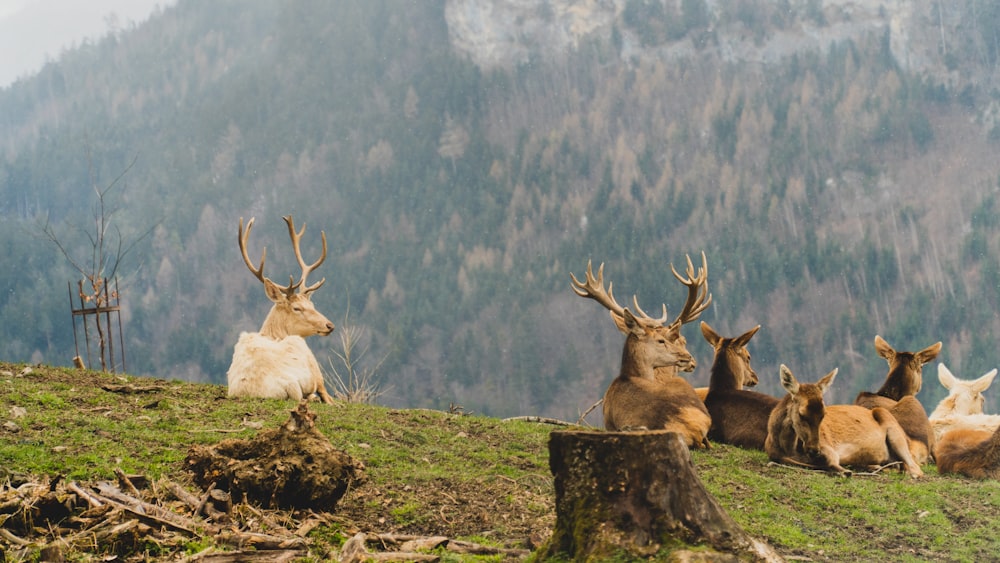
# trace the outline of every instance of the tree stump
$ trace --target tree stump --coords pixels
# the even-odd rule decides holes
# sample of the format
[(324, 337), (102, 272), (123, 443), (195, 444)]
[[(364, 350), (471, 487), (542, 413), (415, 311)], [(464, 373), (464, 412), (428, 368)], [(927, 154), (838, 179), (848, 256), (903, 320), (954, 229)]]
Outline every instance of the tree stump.
[(702, 546), (696, 554), (686, 553), (700, 561), (782, 561), (768, 544), (750, 538), (706, 490), (695, 471), (688, 448), (677, 433), (660, 431), (618, 433), (600, 432), (556, 431), (549, 436), (550, 467), (555, 479), (557, 521), (552, 538), (542, 552), (542, 557), (568, 557), (575, 561), (599, 560), (621, 551), (640, 557), (650, 556), (662, 549), (672, 549), (679, 560), (690, 559), (683, 554), (689, 547)]

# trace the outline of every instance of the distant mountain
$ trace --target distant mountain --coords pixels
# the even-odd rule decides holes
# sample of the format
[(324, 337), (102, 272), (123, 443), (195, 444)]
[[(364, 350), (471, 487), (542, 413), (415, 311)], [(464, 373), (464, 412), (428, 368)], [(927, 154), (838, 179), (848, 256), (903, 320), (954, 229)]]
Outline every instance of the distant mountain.
[[(602, 262), (621, 299), (635, 293), (644, 309), (678, 311), (686, 294), (669, 270), (706, 251), (713, 304), (701, 317), (724, 335), (763, 325), (750, 346), (764, 392), (778, 393), (777, 365), (784, 362), (806, 378), (840, 367), (833, 399), (849, 402), (859, 390), (876, 388), (887, 370), (871, 344), (876, 333), (903, 351), (944, 341), (941, 358), (961, 378), (975, 377), (997, 366), (1000, 226), (993, 220), (1000, 177), (997, 80), (1000, 10), (980, 3), (765, 1), (663, 3), (655, 0), (532, 3), (479, 0), (424, 2), (222, 1), (207, 3), (183, 0), (138, 27), (66, 53), (34, 76), (0, 91), (0, 232), (8, 267), (0, 272), (0, 358), (66, 364), (75, 353), (66, 285), (79, 277), (40, 230), (46, 221), (84, 263), (90, 255), (95, 188), (107, 188), (123, 240), (140, 240), (121, 268), (128, 372), (222, 383), (238, 332), (258, 329), (270, 304), (240, 258), (235, 236), (239, 218), (256, 217), (250, 255), (268, 247), (267, 274), (277, 279), (298, 272), (281, 215), (308, 224), (302, 250), (315, 257), (321, 229), (329, 238), (330, 256), (317, 275), (328, 280), (313, 300), (339, 327), (333, 336), (310, 341), (322, 363), (332, 360), (344, 325), (363, 329), (361, 369), (377, 369), (387, 405), (462, 408), (497, 415), (536, 414), (575, 419), (597, 401), (617, 370), (622, 338), (599, 306), (570, 292), (570, 275)], [(712, 354), (696, 327), (683, 330), (700, 365), (691, 378), (704, 386)], [(930, 374), (920, 397), (929, 408), (945, 393)]]

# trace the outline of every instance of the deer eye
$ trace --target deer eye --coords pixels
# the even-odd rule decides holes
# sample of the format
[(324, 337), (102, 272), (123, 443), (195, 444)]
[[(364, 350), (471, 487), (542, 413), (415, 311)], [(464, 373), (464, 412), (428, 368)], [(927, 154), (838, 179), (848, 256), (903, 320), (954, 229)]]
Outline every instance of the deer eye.
[(304, 309), (300, 306), (293, 306), (292, 308), (293, 312), (297, 313), (301, 313), (303, 310)]

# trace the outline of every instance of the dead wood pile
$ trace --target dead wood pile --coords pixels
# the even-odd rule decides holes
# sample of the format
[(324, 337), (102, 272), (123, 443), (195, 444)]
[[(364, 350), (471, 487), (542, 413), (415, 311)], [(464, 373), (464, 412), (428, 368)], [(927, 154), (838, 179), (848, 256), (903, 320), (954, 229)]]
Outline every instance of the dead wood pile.
[[(288, 561), (303, 557), (345, 561), (435, 561), (440, 558), (429, 550), (443, 550), (454, 553), (501, 556), (505, 559), (524, 559), (530, 551), (493, 547), (436, 536), (364, 533), (331, 511), (351, 485), (363, 479), (363, 464), (333, 447), (314, 425), (315, 417), (302, 402), (280, 429), (262, 432), (252, 440), (226, 440), (214, 446), (194, 446), (184, 464), (203, 491), (193, 493), (180, 483), (166, 478), (154, 482), (144, 476), (116, 471), (117, 480), (86, 483), (55, 478), (43, 482), (8, 474), (0, 483), (0, 561), (60, 561), (79, 558), (81, 554), (98, 554), (106, 560), (139, 561), (164, 558), (183, 561), (238, 562), (261, 561)], [(323, 525), (352, 535), (339, 549), (329, 537), (309, 538), (310, 533)], [(196, 554), (189, 554), (192, 545), (207, 546)]]
[(310, 509), (332, 511), (349, 487), (364, 480), (363, 463), (333, 446), (315, 425), (315, 414), (309, 411), (307, 401), (302, 401), (286, 423), (277, 429), (262, 432), (252, 440), (226, 440), (211, 446), (198, 445), (191, 447), (185, 463), (195, 482), (207, 490), (212, 487), (224, 490), (238, 498), (244, 497), (266, 508)]
[(129, 476), (119, 471), (117, 482), (103, 481), (87, 484), (57, 478), (47, 482), (6, 483), (0, 490), (0, 553), (6, 552), (7, 560), (33, 559), (32, 553), (38, 553), (41, 561), (62, 561), (68, 554), (95, 553), (126, 558), (144, 554), (183, 553), (190, 544), (210, 539), (218, 547), (211, 550), (231, 558), (246, 550), (269, 553), (269, 560), (280, 560), (305, 555), (307, 546), (305, 534), (323, 522), (323, 516), (314, 514), (301, 522), (265, 513), (246, 503), (234, 504), (227, 493), (214, 488), (200, 497), (188, 492), (181, 484), (165, 479), (150, 484), (143, 476)]

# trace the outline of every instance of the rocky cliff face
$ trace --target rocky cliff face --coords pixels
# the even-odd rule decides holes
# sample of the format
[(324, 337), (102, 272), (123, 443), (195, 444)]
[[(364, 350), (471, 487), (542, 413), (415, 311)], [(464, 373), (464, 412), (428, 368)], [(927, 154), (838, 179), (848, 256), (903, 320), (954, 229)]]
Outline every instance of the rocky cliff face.
[[(482, 68), (523, 64), (535, 57), (550, 59), (577, 47), (587, 37), (610, 38), (615, 29), (621, 42), (620, 56), (627, 61), (637, 57), (676, 58), (702, 53), (713, 55), (728, 62), (771, 64), (797, 52), (824, 51), (834, 44), (872, 33), (888, 33), (891, 52), (898, 65), (909, 71), (933, 74), (937, 81), (953, 86), (958, 77), (954, 71), (950, 74), (942, 62), (941, 44), (959, 32), (967, 18), (961, 7), (909, 0), (825, 0), (819, 8), (816, 2), (801, 0), (780, 3), (792, 10), (779, 12), (784, 21), (780, 27), (768, 25), (764, 33), (747, 28), (750, 12), (740, 12), (735, 3), (719, 0), (706, 0), (708, 26), (677, 40), (651, 45), (643, 42), (622, 18), (628, 2), (624, 0), (554, 0), (542, 3), (532, 0), (447, 0), (445, 14), (452, 45)], [(762, 0), (747, 10), (757, 10), (762, 14), (781, 9), (777, 1)], [(681, 14), (682, 9), (680, 0), (667, 8)]]

